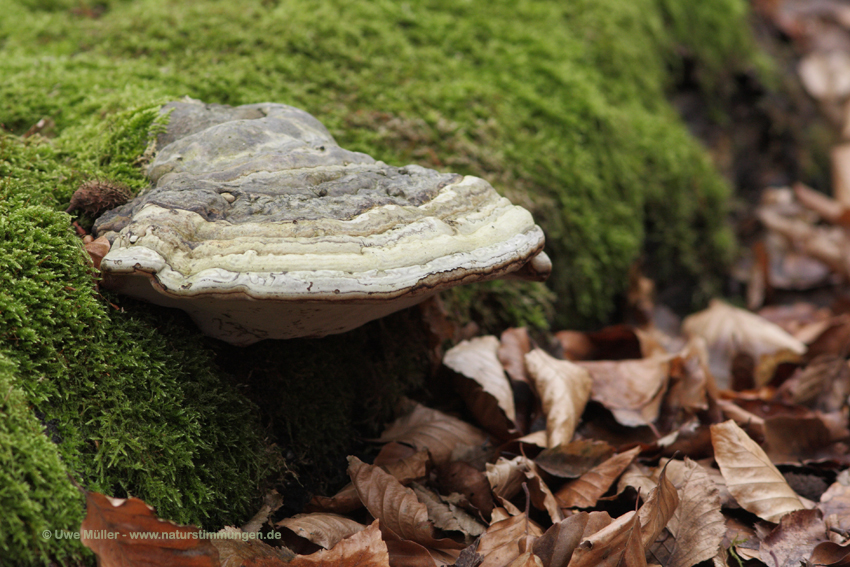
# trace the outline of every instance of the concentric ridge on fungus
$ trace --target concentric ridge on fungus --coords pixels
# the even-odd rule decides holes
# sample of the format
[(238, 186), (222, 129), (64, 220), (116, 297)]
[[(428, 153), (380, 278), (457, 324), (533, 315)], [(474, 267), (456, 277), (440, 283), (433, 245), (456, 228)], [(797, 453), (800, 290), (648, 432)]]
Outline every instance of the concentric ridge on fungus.
[(157, 138), (158, 152), (148, 171), (153, 186), (129, 203), (106, 213), (95, 223), (95, 231), (108, 237), (113, 246), (100, 265), (108, 283), (123, 293), (188, 312), (205, 333), (235, 344), (249, 344), (263, 339), (320, 336), (347, 331), (369, 321), (417, 303), (439, 291), (455, 285), (507, 276), (543, 280), (551, 267), (543, 251), (544, 236), (527, 211), (500, 197), (486, 181), (475, 177), (441, 173), (414, 165), (398, 168), (339, 147), (321, 123), (304, 111), (285, 105), (268, 103), (229, 107), (186, 99), (163, 106), (162, 112), (171, 112), (168, 130)]

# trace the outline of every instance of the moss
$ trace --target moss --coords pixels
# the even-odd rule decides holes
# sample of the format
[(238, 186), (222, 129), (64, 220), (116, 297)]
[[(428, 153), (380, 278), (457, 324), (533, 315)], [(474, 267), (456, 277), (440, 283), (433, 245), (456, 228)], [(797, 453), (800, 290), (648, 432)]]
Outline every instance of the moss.
[(243, 519), (251, 510), (259, 490), (258, 484), (272, 460), (265, 452), (253, 406), (224, 382), (208, 351), (195, 331), (163, 314), (148, 314), (148, 307), (127, 303), (120, 312), (97, 295), (87, 258), (64, 213), (57, 212), (56, 195), (66, 195), (65, 181), (72, 177), (49, 146), (2, 136), (0, 142), (0, 349), (18, 364), (18, 384), (36, 410), (55, 426), (59, 450), (69, 470), (91, 489), (118, 496), (130, 493), (154, 505), (162, 516), (179, 521), (214, 526)]
[(52, 535), (58, 530), (77, 531), (83, 516), (83, 495), (70, 483), (56, 445), (48, 439), (43, 426), (35, 417), (24, 393), (17, 385), (14, 363), (0, 354), (0, 508), (3, 512), (0, 522), (0, 556), (11, 564), (24, 564), (47, 563), (51, 560), (78, 560), (84, 556), (84, 550), (78, 542), (63, 540), (41, 535), (47, 530)]
[[(63, 211), (78, 183), (97, 176), (141, 188), (143, 156), (162, 101), (186, 96), (229, 105), (274, 100), (304, 108), (326, 124), (342, 145), (394, 164), (415, 163), (484, 177), (513, 200), (531, 209), (544, 228), (555, 268), (549, 289), (500, 282), (456, 293), (457, 305), (489, 328), (524, 322), (542, 326), (551, 319), (553, 296), (556, 326), (592, 325), (609, 318), (627, 284), (629, 266), (643, 255), (660, 284), (685, 281), (687, 298), (698, 300), (713, 291), (733, 244), (724, 220), (728, 188), (665, 100), (678, 48), (685, 45), (707, 80), (731, 61), (750, 62), (743, 0), (684, 3), (666, 0), (482, 1), (365, 2), (281, 0), (167, 2), (163, 0), (0, 0), (0, 123), (9, 134), (0, 136), (0, 349), (17, 364), (16, 384), (30, 405), (54, 425), (64, 466), (89, 487), (118, 495), (130, 492), (151, 502), (165, 517), (215, 526), (246, 514), (264, 473), (280, 475), (280, 449), (301, 463), (306, 485), (313, 470), (331, 466), (358, 435), (370, 431), (398, 392), (424, 381), (425, 364), (403, 346), (422, 339), (396, 318), (377, 323), (346, 337), (253, 346), (249, 357), (198, 336), (181, 316), (95, 292), (85, 256)], [(52, 140), (19, 137), (45, 116), (56, 122)], [(267, 432), (280, 447), (269, 453), (261, 438)], [(234, 391), (236, 386), (258, 402), (261, 410)]]
[(396, 164), (411, 162), (485, 176), (510, 197), (524, 194), (546, 230), (555, 268), (551, 286), (558, 296), (558, 325), (605, 321), (625, 286), (627, 269), (645, 250), (644, 243), (662, 241), (668, 233), (651, 219), (688, 187), (695, 200), (720, 204), (708, 212), (682, 206), (667, 217), (676, 223), (675, 233), (692, 232), (688, 244), (669, 242), (651, 247), (662, 274), (678, 272), (713, 289), (729, 252), (730, 237), (723, 224), (725, 183), (705, 165), (703, 150), (689, 136), (664, 100), (664, 88), (670, 84), (669, 66), (683, 45), (710, 78), (734, 60), (738, 69), (752, 61), (744, 1), (726, 0), (686, 4), (664, 0), (464, 3), (435, 0), (413, 4), (389, 1), (356, 4), (329, 0), (318, 4), (301, 0), (251, 2), (237, 7), (213, 1), (164, 6), (162, 1), (104, 2), (83, 11), (77, 2), (9, 3), (0, 30), (3, 49), (0, 122), (20, 134), (43, 116), (53, 117), (60, 132), (56, 145), (69, 155), (90, 152), (90, 126), (102, 117), (168, 97), (188, 95), (208, 101), (235, 104), (272, 100), (300, 106), (322, 118), (342, 144)]

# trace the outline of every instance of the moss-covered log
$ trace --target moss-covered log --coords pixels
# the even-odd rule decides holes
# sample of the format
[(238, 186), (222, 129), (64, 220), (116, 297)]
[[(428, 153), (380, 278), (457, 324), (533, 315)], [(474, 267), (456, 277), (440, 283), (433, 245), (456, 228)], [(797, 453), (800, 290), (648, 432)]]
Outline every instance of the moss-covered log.
[[(28, 471), (14, 478), (32, 486), (26, 497), (0, 491), (0, 503), (16, 516), (0, 530), (0, 550), (16, 549), (15, 561), (70, 560), (80, 548), (34, 540), (40, 526), (71, 522), (81, 514), (81, 503), (59, 479), (52, 494), (43, 487), (69, 472), (85, 486), (120, 496), (130, 492), (152, 503), (164, 517), (214, 528), (246, 518), (265, 478), (288, 478), (282, 458), (329, 467), (366, 423), (365, 412), (381, 414), (398, 391), (422, 381), (428, 372), (419, 353), (406, 353), (409, 321), (379, 322), (351, 336), (273, 346), (257, 345), (247, 357), (197, 335), (181, 316), (98, 294), (83, 250), (64, 211), (76, 186), (97, 177), (141, 188), (148, 141), (160, 104), (183, 96), (234, 105), (273, 100), (303, 108), (326, 124), (341, 145), (396, 165), (408, 163), (483, 177), (515, 202), (531, 209), (545, 230), (555, 268), (550, 289), (497, 284), (455, 297), (458, 310), (476, 306), (486, 325), (529, 322), (546, 325), (554, 296), (558, 325), (588, 324), (608, 318), (626, 285), (628, 267), (646, 251), (656, 276), (692, 283), (696, 299), (712, 291), (733, 244), (723, 222), (728, 188), (664, 98), (681, 47), (702, 67), (706, 88), (730, 62), (749, 60), (744, 0), (715, 0), (693, 3), (658, 0), (352, 2), (292, 0), (251, 0), (241, 3), (140, 1), (0, 0), (0, 159), (0, 352), (13, 362), (0, 370), (14, 408), (0, 415), (0, 450), (10, 442), (33, 451), (0, 453), (0, 459)], [(370, 384), (384, 384), (373, 399), (357, 395)], [(322, 413), (325, 427), (311, 427), (311, 412)], [(286, 397), (278, 405), (264, 388)]]

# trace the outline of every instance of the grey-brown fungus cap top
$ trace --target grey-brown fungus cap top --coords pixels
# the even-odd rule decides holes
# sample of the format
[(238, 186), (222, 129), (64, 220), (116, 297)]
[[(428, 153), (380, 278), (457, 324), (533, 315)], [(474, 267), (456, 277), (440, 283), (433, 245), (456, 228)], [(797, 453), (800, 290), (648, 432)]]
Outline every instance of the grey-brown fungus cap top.
[(460, 284), (509, 276), (543, 281), (552, 267), (542, 250), (545, 237), (526, 210), (511, 204), (481, 178), (438, 172), (414, 165), (393, 168), (364, 154), (341, 149), (321, 123), (307, 113), (290, 106), (268, 103), (231, 107), (186, 99), (163, 106), (162, 112), (171, 114), (168, 129), (157, 138), (158, 152), (148, 171), (152, 186), (130, 202), (101, 216), (94, 231), (109, 238), (113, 246), (100, 265), (107, 282), (123, 293), (188, 312), (205, 333), (235, 344), (248, 344), (267, 338), (315, 337), (347, 331), (369, 321), (417, 303), (439, 291)]

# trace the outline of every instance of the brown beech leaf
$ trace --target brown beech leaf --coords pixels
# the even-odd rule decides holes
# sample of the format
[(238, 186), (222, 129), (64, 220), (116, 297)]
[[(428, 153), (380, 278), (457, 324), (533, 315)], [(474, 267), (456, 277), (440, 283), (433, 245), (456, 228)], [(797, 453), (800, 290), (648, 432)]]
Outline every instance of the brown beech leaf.
[(415, 483), (411, 487), (421, 503), (426, 505), (428, 512), (428, 517), (432, 522), (434, 526), (444, 531), (452, 531), (462, 533), (465, 538), (465, 545), (471, 544), (473, 539), (486, 531), (486, 526), (471, 516), (458, 506), (443, 500), (440, 495), (425, 486)]
[(806, 508), (801, 499), (790, 487), (762, 449), (737, 425), (730, 420), (719, 424), (711, 425), (712, 442), (715, 450), (715, 457), (728, 489), (742, 508), (770, 522), (778, 522), (785, 514)]
[(642, 542), (642, 533), (638, 514), (633, 510), (616, 519), (602, 529), (583, 539), (573, 553), (569, 567), (616, 567), (630, 564), (639, 566), (646, 565)]
[(105, 235), (84, 244), (84, 246), (92, 261), (94, 268), (99, 270), (103, 258), (109, 251), (111, 246)]
[(546, 418), (547, 444), (549, 448), (570, 442), (574, 434), (580, 418), (589, 399), (592, 385), (591, 378), (587, 371), (574, 363), (553, 358), (540, 349), (535, 349), (525, 356), (526, 366), (540, 398)]
[(661, 470), (657, 486), (651, 491), (643, 506), (638, 511), (641, 527), (642, 548), (646, 548), (656, 541), (673, 515), (679, 503), (679, 497), (676, 489), (667, 477), (665, 465)]
[(422, 450), (398, 460), (392, 461), (384, 460), (385, 464), (379, 464), (383, 469), (405, 485), (414, 480), (427, 476), (431, 459), (427, 450)]
[(588, 508), (596, 505), (597, 500), (606, 493), (617, 479), (640, 452), (640, 447), (636, 447), (628, 451), (613, 456), (595, 467), (577, 479), (567, 483), (554, 494), (556, 498), (564, 508)]
[(644, 347), (648, 346), (650, 350), (654, 350), (655, 344), (643, 345), (640, 336), (633, 327), (626, 325), (613, 325), (594, 332), (562, 331), (556, 333), (556, 337), (561, 344), (565, 357), (572, 361), (589, 360), (611, 360), (634, 359), (643, 358), (649, 354)]
[(311, 500), (305, 508), (305, 511), (310, 513), (319, 512), (346, 514), (362, 507), (362, 503), (353, 485), (349, 483), (333, 496), (329, 497), (316, 495)]
[(287, 564), (291, 567), (390, 567), (389, 557), (387, 546), (381, 538), (381, 532), (378, 519), (368, 527), (338, 542), (330, 549), (325, 549), (309, 555), (298, 555)]
[(366, 526), (340, 515), (327, 513), (315, 513), (311, 514), (300, 514), (280, 521), (275, 525), (287, 528), (297, 535), (320, 546), (325, 549), (330, 549), (340, 541), (366, 528)]
[[(674, 465), (681, 469), (678, 473), (683, 479), (677, 486), (679, 505), (667, 525), (673, 537), (672, 548), (664, 541), (667, 554), (663, 564), (669, 567), (689, 567), (710, 559), (718, 554), (722, 540), (726, 532), (725, 520), (721, 512), (721, 502), (718, 489), (704, 468), (686, 457), (684, 463), (680, 461), (669, 461), (668, 470), (673, 473)], [(660, 553), (653, 553), (657, 558)]]
[[(162, 565), (177, 564), (189, 567), (216, 567), (219, 563), (219, 553), (209, 539), (199, 538), (199, 528), (179, 525), (157, 518), (153, 509), (140, 499), (134, 498), (122, 499), (114, 498), (95, 492), (86, 492), (86, 516), (81, 525), (81, 542), (98, 556), (98, 564), (104, 567), (124, 567), (136, 565)], [(143, 539), (134, 534), (144, 534), (147, 538)], [(157, 539), (151, 538), (152, 534), (157, 534)]]
[(843, 357), (828, 354), (816, 357), (809, 362), (805, 368), (799, 369), (787, 380), (779, 388), (776, 395), (777, 399), (793, 404), (805, 405), (814, 409), (826, 412), (838, 411), (845, 405), (850, 392), (850, 368)]
[(540, 537), (533, 542), (532, 550), (541, 560), (546, 567), (566, 567), (575, 549), (581, 541), (588, 523), (590, 516), (586, 511), (571, 515), (560, 522), (554, 524)]
[[(390, 567), (438, 567), (438, 563), (435, 559), (430, 550), (419, 544), (409, 540), (398, 540), (390, 539), (385, 541), (389, 554), (389, 559)], [(440, 566), (449, 564), (445, 561), (439, 561)]]
[(500, 344), (495, 336), (484, 336), (461, 342), (446, 353), (443, 359), (444, 364), (460, 375), (456, 384), (459, 393), (479, 423), (486, 429), (503, 439), (510, 437), (515, 428), (516, 414), (512, 386), (497, 355)]
[(405, 487), (392, 476), (378, 467), (366, 464), (352, 456), (349, 460), (349, 475), (364, 505), (375, 518), (381, 521), (382, 530), (399, 539), (409, 539), (429, 547), (453, 549), (460, 549), (466, 546), (449, 539), (435, 539), (433, 526), (429, 520), (427, 507), (418, 500), (414, 491)]
[(811, 554), (808, 564), (815, 566), (847, 566), (850, 562), (850, 543), (844, 545), (840, 545), (831, 541), (827, 541), (816, 545)]
[(537, 525), (529, 521), (525, 514), (520, 514), (500, 521), (494, 522), (480, 538), (477, 553), (485, 558), (479, 567), (503, 567), (509, 564), (521, 554), (518, 542), (528, 536), (535, 538), (540, 537), (543, 533)]
[(420, 450), (428, 450), (434, 463), (438, 466), (453, 459), (453, 455), (483, 446), (487, 440), (487, 436), (480, 430), (457, 418), (419, 404), (415, 404), (413, 410), (408, 414), (398, 419), (385, 429), (380, 438), (381, 441), (388, 442), (394, 441), (408, 443)]
[(774, 324), (757, 315), (715, 299), (711, 301), (709, 308), (686, 318), (683, 324), (683, 331), (690, 336), (701, 336), (706, 342), (709, 354), (709, 364), (711, 372), (721, 387), (729, 387), (732, 361), (739, 354), (747, 355), (755, 361), (755, 385), (760, 386), (769, 382), (778, 363), (784, 361), (797, 360), (806, 350), (805, 345)]
[(608, 443), (591, 439), (587, 440), (582, 439), (559, 445), (541, 452), (534, 460), (540, 468), (551, 475), (561, 478), (577, 478), (603, 462), (613, 455), (614, 449)]
[(534, 462), (522, 455), (510, 460), (500, 457), (496, 464), (488, 463), (486, 475), (491, 486), (493, 493), (502, 505), (516, 515), (519, 511), (508, 500), (521, 491), (522, 483), (526, 483), (529, 489), (532, 504), (537, 508), (548, 512), (553, 522), (561, 521), (562, 517), (560, 510), (560, 505), (542, 478)]
[(805, 564), (818, 544), (827, 541), (825, 525), (820, 510), (798, 510), (786, 515), (779, 521), (779, 525), (762, 540), (758, 550), (762, 561), (769, 565), (775, 565), (779, 567), (795, 567)]
[(593, 380), (591, 398), (608, 408), (620, 424), (630, 427), (652, 424), (658, 416), (663, 397), (667, 389), (671, 356), (655, 356), (647, 359), (615, 361), (598, 361), (582, 362), (578, 364), (588, 370)]
[(827, 458), (836, 454), (832, 447), (833, 440), (832, 435), (823, 415), (812, 412), (809, 416), (789, 416), (779, 415), (767, 418), (764, 422), (764, 431), (766, 451), (774, 464), (796, 464), (820, 458)]
[(528, 378), (526, 373), (524, 355), (531, 351), (531, 342), (526, 328), (509, 328), (502, 333), (500, 344), (498, 351), (498, 357), (504, 368), (512, 380), (519, 382), (528, 382)]
[(525, 552), (510, 563), (509, 567), (544, 567), (541, 559), (531, 552)]
[[(285, 547), (273, 547), (262, 541), (254, 539), (244, 540), (240, 538), (232, 539), (216, 539), (210, 540), (218, 551), (220, 563), (215, 564), (221, 567), (285, 567), (296, 555)], [(152, 563), (144, 563), (145, 567)], [(156, 562), (157, 566), (164, 565)], [(182, 567), (185, 563), (179, 563)], [(240, 533), (237, 529), (236, 533)]]
[(817, 508), (822, 511), (824, 517), (829, 523), (831, 528), (835, 528), (839, 532), (846, 532), (850, 531), (850, 475), (847, 470), (839, 474), (836, 480), (821, 496)]
[(489, 482), (485, 474), (467, 463), (460, 461), (455, 461), (438, 468), (437, 473), (437, 483), (444, 494), (458, 493), (464, 496), (470, 505), (481, 514), (485, 519), (489, 519), (494, 506)]

